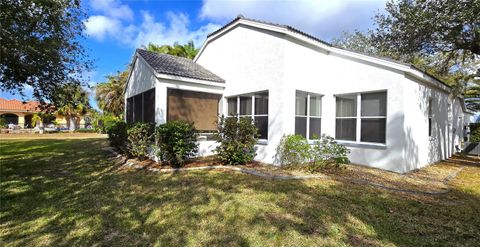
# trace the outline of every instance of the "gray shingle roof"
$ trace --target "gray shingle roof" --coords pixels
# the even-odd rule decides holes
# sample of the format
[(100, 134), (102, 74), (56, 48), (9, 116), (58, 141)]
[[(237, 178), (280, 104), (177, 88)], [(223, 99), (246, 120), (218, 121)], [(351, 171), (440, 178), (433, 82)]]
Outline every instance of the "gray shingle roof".
[(215, 82), (220, 82), (224, 83), (226, 81), (205, 68), (189, 59), (166, 54), (162, 54), (151, 52), (141, 49), (137, 49), (136, 52), (158, 73), (171, 75), (190, 78), (195, 79), (205, 80)]

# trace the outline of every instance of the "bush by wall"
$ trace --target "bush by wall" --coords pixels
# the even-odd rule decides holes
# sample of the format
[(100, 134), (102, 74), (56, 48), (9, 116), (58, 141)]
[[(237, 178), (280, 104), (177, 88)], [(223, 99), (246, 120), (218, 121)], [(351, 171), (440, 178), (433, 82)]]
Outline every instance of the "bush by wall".
[(310, 146), (305, 138), (300, 135), (284, 135), (276, 149), (277, 153), (277, 157), (282, 165), (296, 165), (303, 164), (310, 161), (311, 157)]
[(153, 144), (154, 138), (154, 124), (146, 123), (139, 123), (134, 124), (127, 128), (127, 146), (129, 154), (141, 160), (148, 158), (148, 148)]
[(328, 163), (332, 163), (336, 165), (350, 163), (350, 162), (347, 156), (350, 151), (343, 145), (339, 144), (331, 137), (327, 135), (323, 134), (319, 140), (315, 140), (313, 145), (311, 147), (312, 152), (312, 156), (314, 163), (322, 163), (326, 165)]
[(309, 144), (307, 140), (303, 137), (298, 135), (288, 135), (283, 137), (277, 149), (277, 158), (282, 165), (299, 165), (307, 167), (308, 170), (312, 171), (316, 171), (325, 167), (328, 165), (332, 164), (337, 167), (341, 164), (349, 163), (348, 156), (349, 150), (344, 145), (338, 144), (331, 136), (324, 135), (318, 140), (313, 141), (313, 144)]
[(158, 149), (157, 154), (161, 160), (177, 167), (182, 166), (186, 160), (195, 156), (198, 150), (198, 146), (196, 142), (197, 137), (196, 130), (193, 124), (182, 121), (170, 121), (156, 127), (155, 132), (156, 145)]
[(215, 150), (220, 160), (224, 163), (229, 165), (244, 164), (253, 160), (256, 154), (254, 145), (257, 143), (258, 130), (253, 122), (250, 118), (242, 118), (238, 119), (235, 117), (230, 117), (226, 118), (222, 116), (218, 124), (218, 132), (214, 138), (219, 142), (219, 146)]
[(123, 121), (118, 120), (114, 122), (106, 129), (106, 130), (110, 144), (111, 146), (116, 148), (120, 151), (124, 153), (129, 154), (128, 151), (127, 127), (128, 127), (127, 123)]

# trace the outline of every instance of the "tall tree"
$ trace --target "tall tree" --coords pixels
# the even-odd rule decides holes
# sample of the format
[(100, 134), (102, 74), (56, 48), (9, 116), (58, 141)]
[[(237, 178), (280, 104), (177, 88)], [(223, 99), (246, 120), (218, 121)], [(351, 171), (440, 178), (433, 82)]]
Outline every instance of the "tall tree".
[(402, 54), (409, 54), (420, 53), (425, 54), (446, 53), (445, 61), (452, 60), (460, 61), (467, 59), (473, 59), (475, 55), (480, 55), (480, 1), (475, 0), (392, 0), (386, 3), (386, 14), (377, 14), (375, 18), (378, 27), (374, 35), (376, 42), (381, 43), (384, 47)]
[(24, 95), (25, 87), (29, 86), (33, 87), (33, 96), (42, 101), (53, 99), (55, 90), (67, 82), (81, 84), (83, 72), (90, 69), (91, 65), (86, 52), (80, 43), (84, 26), (82, 21), (85, 15), (79, 0), (63, 0), (59, 1), (51, 0), (1, 0), (0, 5), (0, 87), (4, 91)]
[(107, 82), (100, 83), (96, 85), (95, 91), (96, 93), (95, 98), (97, 102), (100, 109), (105, 113), (120, 117), (124, 114), (124, 93), (129, 73), (129, 71), (128, 70), (121, 72), (119, 72), (115, 75), (107, 77)]
[(66, 84), (61, 87), (57, 88), (54, 96), (53, 103), (58, 114), (65, 117), (69, 124), (69, 129), (72, 131), (76, 129), (79, 117), (86, 114), (90, 108), (90, 106), (87, 92), (80, 86), (75, 84)]
[(146, 50), (153, 52), (161, 53), (166, 54), (193, 59), (196, 55), (198, 53), (199, 49), (195, 48), (194, 42), (190, 40), (187, 44), (181, 45), (176, 42), (172, 46), (168, 45), (158, 45), (150, 43), (146, 48)]

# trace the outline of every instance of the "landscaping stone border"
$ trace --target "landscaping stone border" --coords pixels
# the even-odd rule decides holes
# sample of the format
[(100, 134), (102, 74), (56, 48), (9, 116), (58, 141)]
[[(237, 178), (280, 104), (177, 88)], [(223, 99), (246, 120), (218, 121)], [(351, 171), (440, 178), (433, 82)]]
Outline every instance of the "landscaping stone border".
[[(150, 168), (135, 164), (135, 162), (131, 160), (127, 160), (127, 158), (117, 152), (114, 148), (109, 147), (103, 149), (109, 152), (116, 160), (116, 165), (122, 165), (127, 167), (161, 173), (171, 173), (204, 170), (229, 170), (261, 177), (266, 179), (279, 180), (296, 180), (319, 179), (330, 179), (335, 180), (334, 178), (326, 175), (276, 175), (258, 171), (253, 169), (249, 169), (231, 166), (225, 166), (221, 165), (183, 168)], [(361, 179), (349, 179), (341, 178), (336, 180), (340, 180), (356, 184), (367, 185), (377, 188), (392, 191), (413, 194), (436, 195), (444, 195), (450, 192), (449, 188), (437, 191), (431, 191), (411, 190), (398, 188), (387, 186)], [(448, 187), (448, 183), (456, 177), (465, 167), (460, 167), (459, 169), (453, 172), (444, 178), (441, 183)]]

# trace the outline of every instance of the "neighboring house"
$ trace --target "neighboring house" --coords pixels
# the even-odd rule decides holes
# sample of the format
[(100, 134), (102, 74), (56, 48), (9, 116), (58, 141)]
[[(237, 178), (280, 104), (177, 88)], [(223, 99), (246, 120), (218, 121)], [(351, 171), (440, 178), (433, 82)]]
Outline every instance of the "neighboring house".
[[(9, 100), (0, 97), (0, 118), (5, 119), (5, 124), (13, 124), (22, 128), (32, 128), (32, 118), (34, 114), (42, 111), (40, 107), (40, 103), (37, 101), (28, 101), (24, 102), (15, 99)], [(68, 128), (69, 122), (65, 117), (58, 115), (53, 114), (53, 118), (49, 119), (51, 121), (43, 123), (45, 125), (55, 123), (57, 127), (61, 127)], [(85, 122), (83, 117), (80, 117), (77, 121), (77, 126), (81, 128), (85, 126)]]
[[(252, 117), (260, 131), (256, 160), (277, 165), (276, 148), (284, 134), (301, 134), (310, 140), (325, 133), (351, 149), (349, 157), (352, 162), (397, 172), (406, 172), (449, 157), (454, 153), (456, 146), (461, 144), (463, 126), (468, 122), (469, 116), (461, 97), (451, 98), (452, 89), (437, 79), (411, 65), (340, 49), (289, 26), (280, 25), (244, 18), (240, 16), (208, 36), (197, 57), (193, 60), (158, 54), (139, 49), (135, 52), (132, 68), (126, 89), (126, 120), (162, 123), (174, 119), (182, 119), (195, 122), (196, 127), (204, 132), (214, 131), (217, 115), (238, 115)], [(210, 154), (215, 145), (212, 141), (199, 142), (201, 155)]]

